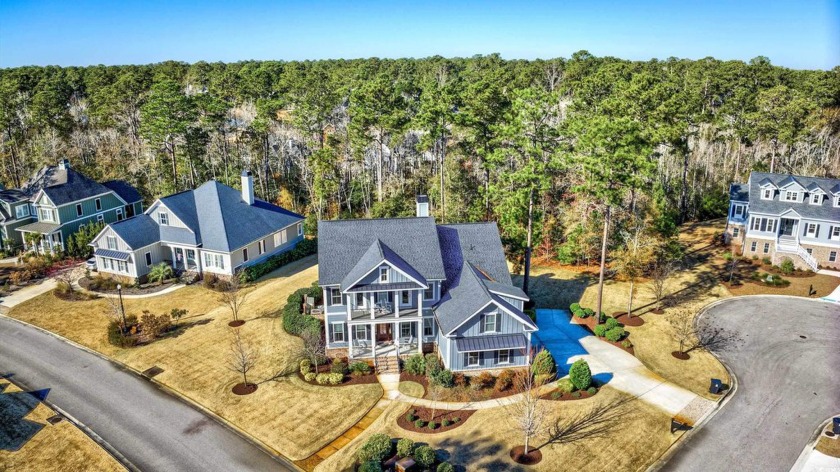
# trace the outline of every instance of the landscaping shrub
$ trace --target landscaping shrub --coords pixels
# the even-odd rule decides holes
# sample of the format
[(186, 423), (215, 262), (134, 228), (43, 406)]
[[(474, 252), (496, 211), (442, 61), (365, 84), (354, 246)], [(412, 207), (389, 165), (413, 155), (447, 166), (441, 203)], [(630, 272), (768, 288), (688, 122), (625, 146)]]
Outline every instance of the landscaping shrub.
[(515, 375), (515, 374), (512, 370), (506, 369), (501, 372), (497, 378), (495, 384), (495, 390), (501, 392), (507, 390), (512, 387)]
[(427, 377), (434, 377), (436, 373), (440, 371), (442, 367), (438, 358), (436, 354), (430, 353), (425, 356), (425, 369)]
[(614, 328), (607, 330), (605, 334), (606, 339), (612, 342), (617, 342), (621, 340), (625, 336), (627, 332), (621, 327), (614, 327)]
[(579, 311), (582, 311), (582, 308), (579, 303), (572, 303), (570, 306), (570, 311), (573, 313), (575, 313)]
[(424, 427), (426, 423), (422, 419), (418, 419), (414, 421), (415, 427), (420, 428)]
[(455, 417), (454, 416), (453, 420), (456, 424), (457, 423), (461, 421), (460, 417)]
[(368, 375), (371, 371), (371, 367), (367, 362), (361, 361), (356, 361), (350, 364), (349, 369), (352, 375), (357, 376)]
[(488, 388), (493, 386), (495, 382), (493, 375), (488, 372), (483, 372), (478, 375), (471, 378), (471, 384), (476, 386), (476, 388), (481, 389)]
[(442, 462), (437, 466), (436, 471), (437, 472), (455, 472), (455, 469), (453, 465), (447, 462)]
[(769, 265), (773, 262), (772, 261), (770, 258), (765, 256), (761, 259), (763, 264), (768, 265)]
[(240, 274), (240, 279), (244, 282), (251, 282), (261, 277), (282, 266), (310, 255), (317, 253), (317, 238), (311, 239), (303, 239), (291, 250), (272, 256), (263, 262), (252, 265), (242, 270)]
[(629, 340), (625, 340), (621, 342), (621, 346), (625, 348), (626, 349), (632, 348), (633, 346), (632, 342), (629, 341)]
[(413, 422), (418, 419), (417, 418), (412, 412), (408, 412), (405, 417), (406, 421), (411, 422)]
[(597, 393), (597, 388), (593, 386), (592, 386), (587, 389), (587, 393), (590, 395), (593, 395)]
[(414, 457), (415, 461), (421, 466), (426, 468), (430, 467), (434, 464), (436, 457), (435, 451), (429, 446), (423, 445), (425, 446), (420, 446), (415, 450)]
[(439, 370), (429, 379), (433, 385), (441, 386), (447, 388), (452, 388), (454, 385), (454, 374), (449, 370)]
[(604, 323), (607, 329), (608, 330), (612, 329), (616, 327), (620, 326), (620, 324), (617, 319), (616, 319), (612, 317), (607, 317)]
[(572, 364), (569, 373), (569, 379), (572, 385), (578, 390), (584, 390), (590, 387), (592, 380), (591, 370), (586, 360), (582, 359), (579, 359)]
[(575, 398), (579, 398), (581, 397), (581, 393), (579, 391), (575, 391), (570, 394)]
[(594, 316), (595, 313), (593, 309), (587, 308), (586, 308), (583, 310), (584, 314), (583, 318), (588, 318), (586, 317)]
[(560, 399), (563, 395), (564, 392), (558, 391), (560, 390), (556, 390), (552, 392), (550, 396), (554, 400)]
[(300, 362), (300, 370), (301, 374), (305, 375), (311, 372), (312, 368), (311, 360), (307, 359), (302, 359)]
[(346, 362), (336, 361), (331, 364), (330, 369), (330, 373), (346, 374), (348, 370)]
[(789, 275), (793, 273), (795, 268), (794, 265), (793, 261), (789, 258), (785, 258), (781, 263), (779, 267), (780, 271), (785, 275)]
[(533, 362), (532, 369), (533, 374), (536, 375), (546, 376), (554, 373), (556, 368), (555, 362), (552, 356), (548, 350), (541, 350), (535, 357)]
[(317, 374), (313, 372), (310, 372), (303, 375), (306, 381), (310, 382), (317, 379), (316, 378)]
[(112, 278), (106, 277), (100, 274), (89, 280), (88, 288), (95, 291), (112, 291), (117, 289), (118, 282)]
[(330, 385), (340, 385), (344, 378), (344, 374), (340, 373), (331, 373), (329, 374), (328, 375), (328, 381)]
[(727, 251), (722, 256), (725, 261), (731, 261), (733, 258), (733, 256), (731, 252)]
[(141, 320), (142, 329), (145, 334), (152, 337), (157, 337), (171, 328), (171, 318), (167, 315), (162, 315), (156, 316), (144, 310)]
[(454, 385), (458, 387), (465, 387), (467, 382), (466, 377), (463, 373), (455, 373), (454, 376)]
[(357, 453), (357, 457), (360, 462), (376, 461), (378, 464), (390, 454), (392, 447), (391, 438), (387, 435), (382, 433), (378, 433), (372, 435), (360, 449)]
[[(126, 347), (134, 347), (138, 342), (136, 338), (129, 336), (124, 336), (121, 331), (121, 320), (112, 320), (109, 324), (107, 329), (109, 342), (113, 345), (125, 348)], [(134, 315), (128, 315), (126, 318), (126, 326), (129, 328), (137, 324), (137, 317)]]
[(593, 331), (594, 334), (599, 337), (604, 337), (605, 333), (606, 333), (607, 329), (606, 325), (602, 324), (599, 324), (594, 326)]
[(437, 429), (438, 425), (435, 421), (430, 421), (427, 426), (429, 430), (430, 429), (433, 430)]
[(322, 373), (318, 373), (315, 379), (317, 383), (323, 385), (328, 383), (329, 381), (329, 376), (332, 374)]
[(366, 461), (361, 464), (358, 469), (358, 472), (382, 472), (382, 467), (380, 461)]
[(404, 364), (404, 368), (406, 372), (412, 375), (424, 375), (426, 371), (426, 366), (425, 357), (421, 354), (416, 354), (411, 356), (406, 360)]
[(571, 380), (567, 378), (563, 378), (563, 379), (558, 380), (556, 390), (562, 393), (570, 393), (575, 390), (575, 388)]
[(409, 456), (413, 453), (414, 447), (414, 441), (408, 438), (401, 438), (397, 443), (397, 456), (401, 458)]
[(450, 426), (452, 423), (452, 421), (448, 419), (443, 419), (442, 422), (442, 426), (445, 427)]
[(320, 287), (314, 282), (311, 287), (298, 289), (288, 297), (286, 306), (282, 309), (283, 327), (286, 332), (299, 337), (308, 327), (322, 331), (321, 321), (309, 315), (302, 313), (302, 306), (306, 296), (311, 296), (317, 299), (322, 293)]

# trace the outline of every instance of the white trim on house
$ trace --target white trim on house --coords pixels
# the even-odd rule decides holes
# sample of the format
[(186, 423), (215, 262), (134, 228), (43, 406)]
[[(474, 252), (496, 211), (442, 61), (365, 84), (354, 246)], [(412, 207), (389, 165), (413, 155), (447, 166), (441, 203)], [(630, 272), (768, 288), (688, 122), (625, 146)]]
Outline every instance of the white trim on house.
[[(357, 284), (363, 279), (379, 268), (380, 268), (383, 263), (412, 280), (421, 286), (422, 288), (427, 289), (428, 285), (424, 284), (395, 266), (386, 259), (382, 259), (381, 261), (376, 264), (367, 272), (347, 287), (347, 291), (348, 290), (353, 287)], [(384, 291), (382, 290), (370, 290), (373, 291)], [(345, 291), (342, 293), (350, 293)]]
[(475, 312), (469, 316), (465, 318), (462, 322), (447, 333), (443, 334), (446, 336), (450, 336), (461, 327), (481, 312), (486, 308), (491, 305), (495, 305), (498, 309), (503, 311), (511, 316), (515, 320), (520, 322), (524, 326), (526, 331), (534, 331), (535, 328), (531, 326), (523, 320), (517, 315), (495, 301), (490, 301)]

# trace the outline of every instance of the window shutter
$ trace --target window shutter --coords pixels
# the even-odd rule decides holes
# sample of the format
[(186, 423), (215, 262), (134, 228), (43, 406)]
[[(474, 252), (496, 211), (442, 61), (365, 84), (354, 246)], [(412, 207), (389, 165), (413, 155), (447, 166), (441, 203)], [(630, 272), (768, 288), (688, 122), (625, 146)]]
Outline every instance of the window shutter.
[(801, 235), (805, 236), (807, 235), (808, 227), (809, 225), (806, 223), (807, 224), (803, 224), (804, 228), (803, 234)]
[(479, 333), (482, 334), (485, 332), (485, 315), (480, 315), (479, 320)]
[(816, 227), (815, 238), (819, 238), (819, 233), (821, 224), (820, 226), (818, 223)]

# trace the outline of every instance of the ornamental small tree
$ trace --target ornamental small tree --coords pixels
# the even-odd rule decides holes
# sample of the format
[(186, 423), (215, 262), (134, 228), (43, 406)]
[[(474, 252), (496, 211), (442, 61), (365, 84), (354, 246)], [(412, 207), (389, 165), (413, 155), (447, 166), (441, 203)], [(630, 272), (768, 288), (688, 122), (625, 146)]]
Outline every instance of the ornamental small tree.
[(533, 374), (537, 376), (548, 376), (555, 372), (556, 366), (554, 359), (548, 350), (543, 349), (535, 356), (532, 367)]
[(592, 383), (592, 377), (590, 368), (586, 360), (580, 359), (575, 361), (571, 367), (569, 373), (569, 377), (572, 384), (577, 390), (584, 390), (590, 387)]

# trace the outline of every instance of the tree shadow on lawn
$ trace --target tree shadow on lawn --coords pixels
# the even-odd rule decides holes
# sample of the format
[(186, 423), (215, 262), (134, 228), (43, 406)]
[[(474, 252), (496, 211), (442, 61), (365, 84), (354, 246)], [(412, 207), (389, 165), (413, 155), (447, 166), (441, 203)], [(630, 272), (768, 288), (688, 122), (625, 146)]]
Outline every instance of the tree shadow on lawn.
[[(146, 340), (138, 344), (137, 346), (146, 346), (165, 339), (176, 338), (180, 336), (193, 327), (208, 325), (214, 318), (204, 319), (188, 322), (187, 323), (179, 322), (175, 329), (161, 334), (161, 335), (150, 340)], [(201, 316), (200, 314), (195, 316)]]
[[(0, 450), (16, 451), (21, 448), (46, 425), (25, 419), (27, 415), (33, 411), (49, 394), (49, 389), (26, 392), (4, 392), (9, 384), (0, 384)], [(3, 379), (10, 377), (14, 374), (2, 375)]]
[[(436, 444), (436, 454), (439, 460), (451, 463), (457, 472), (463, 472), (475, 470), (500, 470), (520, 472), (530, 470), (513, 462), (508, 455), (510, 447), (489, 437), (468, 438), (460, 437), (454, 437), (442, 440)], [(491, 431), (496, 428), (487, 428)]]
[[(532, 276), (530, 280), (529, 296), (534, 303), (536, 307), (547, 308), (558, 308), (567, 309), (571, 303), (578, 302), (588, 286), (596, 284), (596, 279), (585, 273), (577, 273), (571, 278), (559, 278), (555, 272), (548, 272), (536, 276)], [(521, 287), (523, 279), (522, 275), (512, 274), (514, 285)]]

